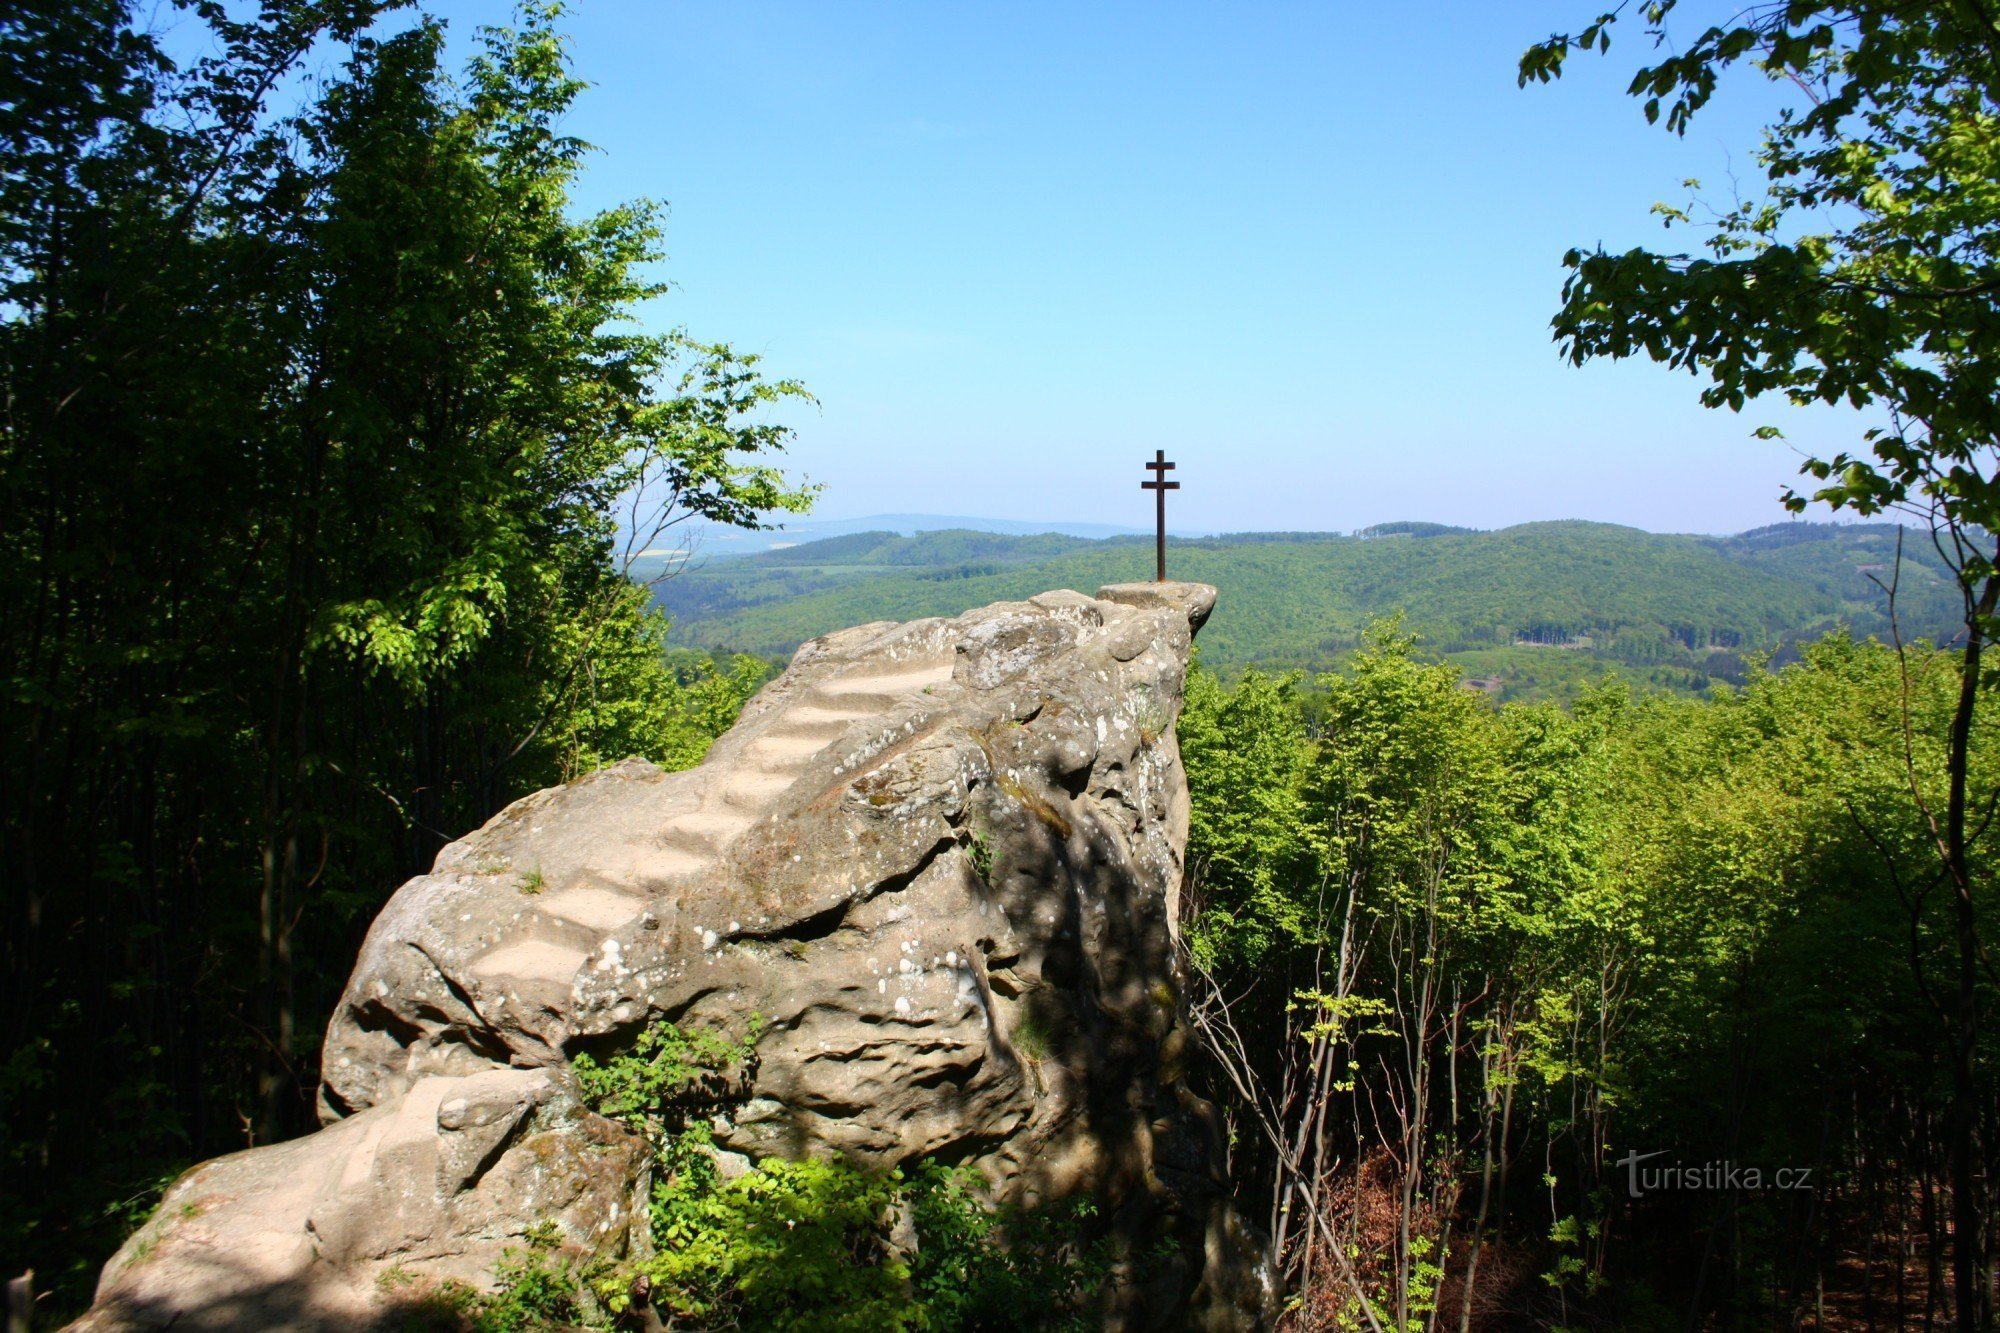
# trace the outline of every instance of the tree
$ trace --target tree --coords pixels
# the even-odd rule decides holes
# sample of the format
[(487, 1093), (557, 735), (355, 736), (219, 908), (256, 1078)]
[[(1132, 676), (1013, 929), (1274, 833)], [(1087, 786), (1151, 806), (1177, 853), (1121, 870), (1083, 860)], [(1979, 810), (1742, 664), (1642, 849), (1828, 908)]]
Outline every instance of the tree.
[[(669, 664), (660, 619), (616, 552), (621, 526), (646, 538), (690, 514), (751, 527), (813, 498), (773, 463), (788, 434), (768, 410), (804, 395), (727, 348), (637, 326), (638, 305), (658, 292), (659, 209), (641, 202), (582, 217), (570, 199), (587, 147), (558, 130), (581, 86), (568, 69), (556, 5), (529, 3), (514, 27), (487, 29), (458, 78), (443, 66), (443, 27), (426, 18), (383, 36), (378, 0), (292, 0), (187, 6), (211, 54), (176, 70), (123, 2), (29, 3), (0, 11), (0, 611), (0, 855), (10, 879), (0, 914), (0, 1245), (78, 1296), (126, 1211), (187, 1160), (288, 1135), (310, 1124), (319, 1032), (370, 916), (400, 880), (427, 869), (439, 847), (524, 792), (630, 753), (685, 766), (761, 675), (761, 664)], [(309, 53), (327, 62), (321, 77), (298, 76)]]
[[(1816, 484), (1785, 498), (1795, 513), (1814, 501), (1859, 513), (1912, 512), (1925, 523), (1957, 580), (1962, 612), (1961, 668), (1942, 795), (1927, 790), (1911, 764), (1908, 792), (1931, 830), (1936, 869), (1909, 889), (1920, 898), (1937, 885), (1948, 895), (1956, 947), (1947, 976), (1936, 987), (1939, 1018), (1949, 1032), (1955, 1093), (1949, 1119), (1957, 1321), (1968, 1330), (1991, 1320), (1990, 1289), (1984, 1283), (1977, 1078), (1987, 883), (1974, 854), (1993, 800), (1968, 793), (1969, 750), (1982, 697), (1993, 683), (1981, 659), (2000, 621), (2000, 189), (2000, 22), (1988, 0), (1757, 3), (1694, 33), (1671, 31), (1678, 0), (1650, 0), (1637, 11), (1665, 56), (1637, 71), (1628, 91), (1673, 132), (1683, 133), (1726, 75), (1739, 68), (1791, 85), (1798, 100), (1766, 128), (1756, 159), (1766, 179), (1761, 193), (1714, 208), (1658, 206), (1669, 226), (1707, 228), (1706, 254), (1571, 250), (1555, 336), (1572, 362), (1643, 355), (1706, 378), (1702, 402), (1739, 411), (1761, 395), (1874, 410), (1887, 423), (1864, 432), (1856, 451), (1807, 460), (1801, 471)], [(1553, 80), (1572, 51), (1606, 51), (1623, 6), (1573, 34), (1552, 36), (1523, 55), (1520, 82)]]

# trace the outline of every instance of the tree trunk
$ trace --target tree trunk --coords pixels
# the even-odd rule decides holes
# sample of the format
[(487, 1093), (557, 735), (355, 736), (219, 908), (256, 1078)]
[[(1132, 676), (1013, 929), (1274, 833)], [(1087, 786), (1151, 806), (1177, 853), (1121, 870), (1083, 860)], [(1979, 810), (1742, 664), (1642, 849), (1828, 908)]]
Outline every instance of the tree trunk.
[(1952, 889), (1957, 972), (1952, 1018), (1952, 1065), (1953, 1097), (1948, 1119), (1952, 1206), (1954, 1301), (1957, 1327), (1967, 1333), (1986, 1326), (1982, 1286), (1983, 1258), (1976, 1126), (1978, 1115), (1976, 1080), (1978, 933), (1966, 836), (1967, 780), (1971, 734), (1979, 696), (1984, 629), (2000, 600), (2000, 576), (1988, 576), (1966, 618), (1967, 637), (1947, 756), (1948, 794), (1944, 854)]

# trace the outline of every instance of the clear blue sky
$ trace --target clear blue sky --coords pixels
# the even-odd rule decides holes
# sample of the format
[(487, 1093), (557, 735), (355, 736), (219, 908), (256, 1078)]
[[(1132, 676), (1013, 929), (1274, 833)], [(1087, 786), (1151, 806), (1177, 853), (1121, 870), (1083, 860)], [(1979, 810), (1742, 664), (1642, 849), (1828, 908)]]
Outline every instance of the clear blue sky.
[[(1755, 133), (1777, 94), (1732, 88), (1682, 141), (1648, 126), (1621, 89), (1644, 45), (1634, 26), (1605, 61), (1580, 59), (1557, 85), (1517, 90), (1514, 63), (1527, 43), (1595, 16), (1602, 0), (1409, 7), (1374, 4), (684, 3), (679, 0), (578, 0), (569, 22), (577, 71), (592, 84), (568, 128), (598, 146), (583, 203), (646, 195), (668, 203), (671, 293), (650, 317), (763, 354), (770, 372), (804, 379), (822, 405), (795, 412), (794, 465), (826, 485), (822, 517), (904, 511), (1147, 524), (1139, 463), (1160, 446), (1181, 463), (1173, 524), (1186, 530), (1343, 529), (1408, 517), (1488, 527), (1576, 516), (1673, 531), (1731, 531), (1783, 519), (1775, 496), (1796, 471), (1795, 446), (1831, 449), (1853, 442), (1854, 421), (1771, 405), (1736, 416), (1700, 409), (1694, 381), (1650, 364), (1565, 366), (1548, 337), (1568, 245), (1661, 243), (1649, 206), (1695, 175), (1725, 195), (1732, 164), (1748, 183)], [(507, 11), (503, 4), (444, 0), (455, 38)], [(1766, 421), (1786, 428), (1790, 444), (1749, 438)]]

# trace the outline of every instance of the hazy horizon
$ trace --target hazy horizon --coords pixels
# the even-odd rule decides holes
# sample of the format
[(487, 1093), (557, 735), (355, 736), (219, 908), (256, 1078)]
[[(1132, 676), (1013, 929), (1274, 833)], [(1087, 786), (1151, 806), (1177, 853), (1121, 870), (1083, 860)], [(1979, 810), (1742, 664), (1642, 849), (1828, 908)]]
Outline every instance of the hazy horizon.
[[(1739, 527), (1682, 528), (1654, 527), (1584, 514), (1558, 514), (1509, 522), (1455, 523), (1421, 514), (1405, 514), (1362, 522), (1351, 527), (1309, 526), (1194, 527), (1168, 522), (1169, 537), (1199, 537), (1228, 533), (1321, 532), (1347, 534), (1395, 523), (1432, 523), (1481, 531), (1494, 531), (1537, 523), (1576, 522), (1628, 527), (1661, 535), (1728, 536), (1752, 530), (1795, 523), (1841, 526), (1868, 525), (1893, 526), (1899, 521), (1890, 515), (1859, 519), (1851, 515), (1809, 511), (1797, 516), (1777, 508), (1768, 520)], [(1038, 531), (1060, 531), (1066, 528), (1092, 526), (1118, 529), (1110, 535), (1151, 535), (1152, 525), (1114, 524), (1071, 517), (942, 514), (916, 511), (880, 511), (850, 514), (830, 514), (816, 511), (798, 520), (806, 524), (831, 523), (847, 524), (885, 519), (937, 519), (1000, 524)]]
[[(1152, 529), (1059, 518), (1019, 518), (950, 514), (880, 512), (841, 516), (808, 515), (771, 529), (749, 530), (711, 526), (688, 529), (698, 555), (723, 557), (754, 554), (866, 531), (894, 531), (908, 536), (918, 532), (966, 530), (1018, 536), (1054, 533), (1093, 539), (1149, 536)], [(1781, 513), (1770, 522), (1729, 529), (1664, 529), (1575, 515), (1503, 524), (1452, 524), (1470, 531), (1495, 532), (1533, 524), (1573, 522), (1621, 527), (1662, 536), (1729, 537), (1764, 528), (1796, 523), (1821, 526), (1894, 525), (1894, 518), (1859, 519), (1826, 515), (1789, 516)], [(1306, 533), (1348, 536), (1387, 524), (1439, 522), (1433, 519), (1404, 517), (1378, 520), (1342, 530), (1324, 527), (1199, 529), (1169, 525), (1169, 540), (1194, 540), (1279, 533)], [(670, 544), (654, 552), (677, 549)]]

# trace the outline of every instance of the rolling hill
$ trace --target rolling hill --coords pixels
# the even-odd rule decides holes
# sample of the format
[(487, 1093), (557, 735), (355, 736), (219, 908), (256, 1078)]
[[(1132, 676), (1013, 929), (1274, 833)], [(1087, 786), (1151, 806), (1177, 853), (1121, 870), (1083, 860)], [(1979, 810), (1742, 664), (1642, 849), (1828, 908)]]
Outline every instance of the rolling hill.
[[(1842, 624), (1861, 634), (1888, 634), (1887, 598), (1874, 580), (1890, 576), (1898, 532), (1890, 525), (1783, 524), (1730, 537), (1664, 535), (1611, 525), (1574, 521), (1533, 523), (1484, 533), (1425, 524), (1388, 524), (1362, 534), (1254, 533), (1170, 541), (1170, 572), (1216, 585), (1223, 595), (1201, 642), (1205, 662), (1225, 670), (1251, 664), (1324, 668), (1357, 646), (1370, 621), (1401, 611), (1429, 650), (1458, 662), (1492, 692), (1509, 698), (1568, 693), (1580, 680), (1609, 670), (1656, 688), (1693, 689), (1740, 674), (1746, 652), (1776, 653)], [(915, 534), (865, 531), (689, 568), (659, 586), (677, 644), (784, 655), (814, 635), (869, 620), (955, 614), (973, 606), (1062, 586), (1080, 589), (1150, 576), (1153, 551), (1148, 538), (942, 531)], [(1906, 540), (1898, 604), (1905, 635), (1950, 635), (1955, 600), (1949, 578), (1926, 540)]]

